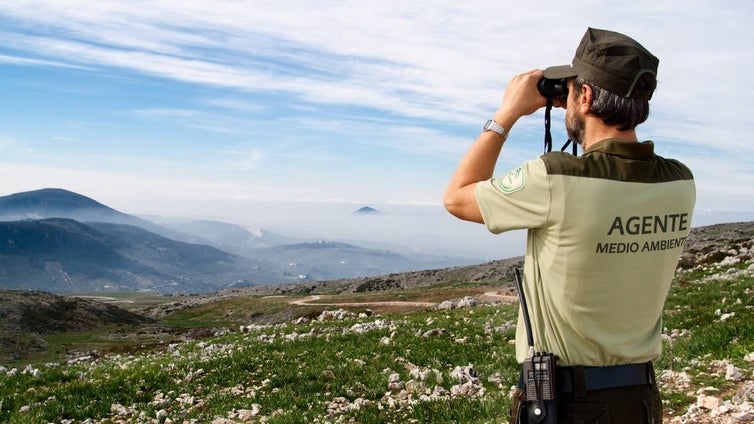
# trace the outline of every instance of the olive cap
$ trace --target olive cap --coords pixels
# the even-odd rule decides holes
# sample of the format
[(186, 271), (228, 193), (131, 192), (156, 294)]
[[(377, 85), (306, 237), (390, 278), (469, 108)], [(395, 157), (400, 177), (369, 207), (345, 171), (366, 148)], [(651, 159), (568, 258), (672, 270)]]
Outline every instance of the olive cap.
[(548, 79), (560, 79), (578, 76), (610, 92), (629, 98), (636, 98), (646, 100), (651, 99), (656, 83), (655, 79), (651, 89), (643, 89), (636, 87), (638, 79), (645, 73), (650, 73), (656, 78), (659, 61), (656, 57), (635, 40), (623, 34), (606, 30), (588, 28), (577, 49), (571, 65), (552, 66), (544, 69), (544, 77)]

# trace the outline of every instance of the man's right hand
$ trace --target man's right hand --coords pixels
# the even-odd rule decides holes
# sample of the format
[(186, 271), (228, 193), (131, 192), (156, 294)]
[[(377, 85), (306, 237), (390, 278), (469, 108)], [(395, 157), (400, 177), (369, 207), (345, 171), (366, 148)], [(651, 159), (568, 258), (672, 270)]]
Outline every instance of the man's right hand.
[[(493, 119), (499, 122), (517, 121), (520, 117), (532, 114), (547, 104), (546, 98), (541, 95), (537, 88), (537, 83), (543, 76), (543, 71), (539, 69), (535, 69), (530, 71), (514, 76), (508, 84), (501, 104)], [(558, 102), (558, 107), (565, 107), (564, 102)]]

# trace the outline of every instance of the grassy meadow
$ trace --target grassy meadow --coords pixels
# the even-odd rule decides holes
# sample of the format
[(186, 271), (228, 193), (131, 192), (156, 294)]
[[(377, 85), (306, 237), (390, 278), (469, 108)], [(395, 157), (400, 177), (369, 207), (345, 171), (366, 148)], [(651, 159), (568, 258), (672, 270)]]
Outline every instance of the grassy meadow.
[[(361, 306), (341, 307), (351, 313), (321, 314), (341, 308), (320, 304), (400, 301), (423, 302), (479, 295), (491, 289), (461, 285), (368, 294), (327, 296), (303, 305), (290, 305), (291, 297), (235, 298), (180, 311), (163, 318), (161, 324), (169, 328), (228, 328), (215, 336), (186, 342), (167, 339), (140, 344), (129, 339), (127, 348), (117, 349), (118, 338), (92, 334), (79, 342), (102, 348), (101, 354), (74, 360), (48, 357), (0, 370), (0, 422), (21, 423), (122, 423), (150, 422), (165, 423), (244, 422), (295, 423), (507, 423), (510, 388), (517, 382), (518, 370), (511, 341), (515, 334), (516, 303), (488, 303), (448, 310), (397, 304), (369, 304), (370, 314)], [(737, 382), (726, 379), (726, 365), (733, 365), (744, 375), (751, 376), (754, 365), (743, 358), (754, 351), (754, 279), (742, 264), (678, 275), (666, 304), (664, 354), (656, 367), (662, 379), (667, 418), (682, 414), (695, 400), (698, 387), (715, 386), (723, 398), (735, 393)], [(249, 317), (262, 314), (291, 315), (284, 324), (246, 326)], [(82, 335), (67, 335), (68, 342), (56, 341), (70, 347)]]

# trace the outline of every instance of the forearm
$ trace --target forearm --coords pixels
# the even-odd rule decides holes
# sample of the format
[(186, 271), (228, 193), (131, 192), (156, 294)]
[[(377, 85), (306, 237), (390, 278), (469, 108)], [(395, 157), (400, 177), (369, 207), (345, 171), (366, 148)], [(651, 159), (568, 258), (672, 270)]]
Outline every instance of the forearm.
[[(459, 218), (470, 221), (483, 223), (483, 219), (475, 197), (474, 190), (477, 183), (491, 178), (504, 142), (504, 138), (492, 131), (482, 132), (462, 159), (451, 179), (444, 196), (444, 205), (449, 212)], [(520, 117), (531, 114), (546, 104), (546, 99), (539, 94), (537, 88), (537, 81), (542, 78), (542, 71), (536, 69), (514, 76), (508, 85), (500, 107), (492, 118), (509, 132)]]
[[(452, 214), (461, 219), (482, 223), (482, 217), (475, 200), (474, 189), (476, 183), (492, 178), (495, 167), (503, 146), (505, 139), (494, 131), (482, 131), (461, 160), (450, 180), (445, 192), (444, 201), (445, 208)], [(509, 132), (516, 120), (516, 119), (500, 111), (494, 115), (493, 119)]]
[[(505, 139), (494, 131), (482, 131), (460, 162), (448, 185), (448, 189), (459, 188), (481, 181), (487, 180), (493, 176), (494, 169), (503, 146)], [(493, 116), (493, 120), (499, 124), (509, 132), (517, 120), (503, 111), (499, 111)]]

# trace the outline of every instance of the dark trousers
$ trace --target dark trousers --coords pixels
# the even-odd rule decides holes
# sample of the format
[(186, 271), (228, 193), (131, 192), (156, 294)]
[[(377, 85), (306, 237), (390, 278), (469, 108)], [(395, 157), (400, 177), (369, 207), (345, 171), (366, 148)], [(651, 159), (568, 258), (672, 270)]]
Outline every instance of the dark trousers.
[[(586, 391), (574, 386), (574, 391), (569, 393), (559, 393), (558, 408), (559, 424), (662, 424), (662, 406), (660, 394), (655, 381), (650, 384), (621, 387), (600, 390)], [(512, 399), (511, 424), (526, 424), (525, 399), (525, 392), (519, 388)]]

